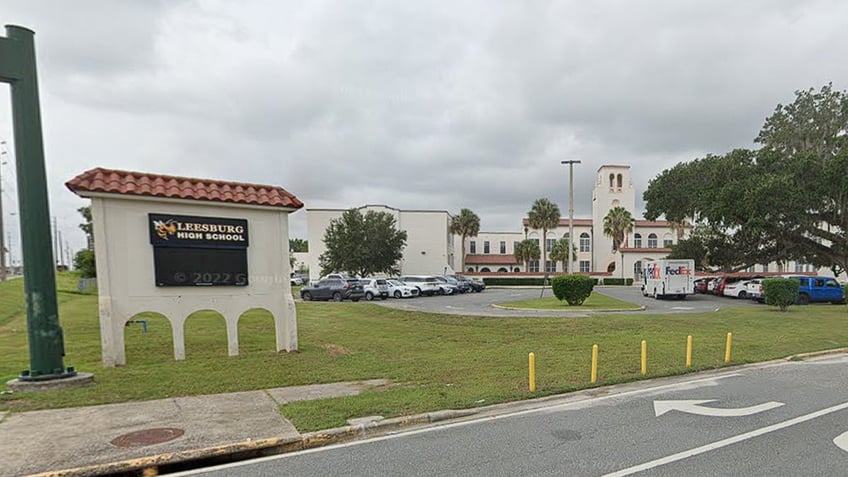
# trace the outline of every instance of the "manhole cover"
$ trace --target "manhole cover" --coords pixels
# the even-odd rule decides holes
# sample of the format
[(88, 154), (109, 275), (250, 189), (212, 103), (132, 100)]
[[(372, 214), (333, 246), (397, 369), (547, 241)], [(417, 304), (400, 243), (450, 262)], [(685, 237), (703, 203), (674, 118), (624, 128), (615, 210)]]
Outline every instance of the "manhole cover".
[(137, 431), (122, 435), (112, 440), (110, 443), (118, 447), (137, 447), (167, 442), (175, 439), (183, 435), (185, 430), (177, 428), (155, 428)]

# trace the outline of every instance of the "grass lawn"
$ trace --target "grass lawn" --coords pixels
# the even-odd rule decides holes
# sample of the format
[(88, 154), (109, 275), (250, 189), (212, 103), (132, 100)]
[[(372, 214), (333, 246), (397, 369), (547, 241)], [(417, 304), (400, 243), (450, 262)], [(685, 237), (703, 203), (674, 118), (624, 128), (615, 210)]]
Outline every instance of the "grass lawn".
[[(301, 303), (297, 304), (300, 348), (296, 353), (275, 353), (272, 319), (265, 311), (245, 313), (240, 322), (240, 356), (228, 358), (224, 321), (214, 313), (196, 313), (186, 323), (186, 361), (174, 362), (170, 325), (162, 316), (148, 315), (148, 333), (137, 324), (126, 327), (127, 365), (119, 368), (101, 368), (97, 297), (76, 293), (73, 277), (60, 278), (60, 318), (65, 334), (66, 352), (65, 365), (95, 374), (96, 385), (83, 389), (36, 393), (15, 393), (0, 396), (0, 410), (20, 411), (375, 378), (390, 379), (394, 385), (351, 397), (289, 403), (281, 410), (302, 432), (342, 425), (348, 417), (380, 414), (387, 417), (451, 408), (463, 408), (565, 392), (588, 387), (592, 344), (599, 344), (599, 385), (639, 379), (640, 340), (648, 341), (648, 378), (684, 373), (686, 335), (694, 336), (693, 371), (723, 366), (726, 332), (734, 332), (733, 364), (756, 362), (808, 352), (848, 346), (848, 307), (832, 305), (793, 307), (785, 314), (766, 306), (730, 308), (707, 314), (654, 315), (645, 313), (622, 313), (564, 318), (510, 318), (449, 316), (396, 310), (369, 303)], [(29, 366), (21, 279), (0, 283), (0, 378), (4, 383)], [(537, 391), (532, 394), (527, 391), (527, 353), (536, 353)]]
[[(630, 310), (634, 311), (642, 309), (641, 307), (632, 303), (623, 301), (594, 292), (593, 292), (581, 306), (571, 306), (565, 301), (560, 301), (554, 296), (546, 296), (542, 298), (499, 303), (497, 305), (509, 308), (543, 310), (578, 311), (587, 310)], [(549, 289), (547, 293), (552, 293)]]

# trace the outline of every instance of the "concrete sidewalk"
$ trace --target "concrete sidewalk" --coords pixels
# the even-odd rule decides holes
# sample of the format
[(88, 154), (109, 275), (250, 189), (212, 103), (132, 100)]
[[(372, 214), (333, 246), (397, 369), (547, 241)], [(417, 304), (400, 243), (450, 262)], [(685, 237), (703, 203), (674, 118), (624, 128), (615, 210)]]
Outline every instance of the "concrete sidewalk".
[[(366, 389), (387, 385), (386, 380), (372, 380), (187, 397), (76, 408), (0, 414), (0, 476), (14, 476), (47, 473), (54, 475), (98, 475), (129, 469), (128, 461), (158, 456), (163, 460), (185, 460), (248, 450), (252, 443), (297, 441), (301, 436), (291, 423), (282, 416), (279, 410), (280, 404), (292, 401), (354, 395)], [(124, 466), (108, 465), (124, 461)], [(66, 473), (56, 471), (77, 469)]]

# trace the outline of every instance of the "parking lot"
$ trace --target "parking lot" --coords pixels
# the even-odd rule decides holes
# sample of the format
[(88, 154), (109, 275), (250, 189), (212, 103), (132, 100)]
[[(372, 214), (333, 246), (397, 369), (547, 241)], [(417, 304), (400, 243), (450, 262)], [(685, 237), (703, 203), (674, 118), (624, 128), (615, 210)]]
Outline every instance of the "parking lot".
[[(483, 316), (576, 316), (599, 312), (535, 310), (508, 310), (492, 306), (499, 303), (537, 298), (540, 296), (540, 288), (506, 288), (490, 287), (481, 293), (469, 293), (452, 296), (438, 296), (399, 300), (393, 299), (377, 302), (383, 306), (407, 310), (441, 313)], [(605, 286), (597, 286), (594, 290), (599, 293), (644, 307), (647, 313), (697, 313), (713, 311), (720, 307), (737, 306), (763, 306), (751, 300), (737, 299), (718, 296), (698, 294), (689, 296), (684, 300), (656, 300), (642, 295), (639, 287)], [(544, 291), (544, 296), (552, 296), (552, 291), (548, 287)]]

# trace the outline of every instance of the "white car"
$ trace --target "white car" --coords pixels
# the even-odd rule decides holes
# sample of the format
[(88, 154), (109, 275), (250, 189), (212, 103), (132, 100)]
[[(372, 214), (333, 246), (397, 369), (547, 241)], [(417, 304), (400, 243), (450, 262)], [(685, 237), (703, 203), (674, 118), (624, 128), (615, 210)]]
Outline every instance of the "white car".
[(747, 285), (749, 281), (747, 280), (740, 280), (732, 282), (726, 282), (722, 295), (737, 298), (748, 298)]
[(365, 294), (365, 300), (370, 301), (378, 297), (384, 301), (389, 295), (389, 289), (387, 280), (375, 278), (367, 278), (359, 280), (363, 287)]
[(387, 280), (389, 292), (389, 296), (396, 298), (404, 298), (415, 297), (419, 296), (419, 291), (416, 287), (408, 285), (402, 281), (396, 280)]
[(401, 281), (410, 286), (412, 286), (418, 289), (420, 295), (432, 296), (436, 294), (441, 294), (441, 283), (435, 276), (427, 275), (406, 275), (400, 277), (400, 281)]
[(746, 285), (746, 295), (747, 297), (758, 301), (762, 300), (763, 296), (762, 289), (762, 279), (757, 278), (752, 280), (748, 281)]

